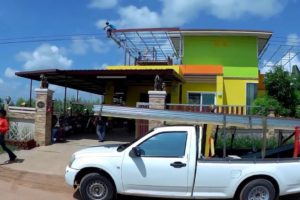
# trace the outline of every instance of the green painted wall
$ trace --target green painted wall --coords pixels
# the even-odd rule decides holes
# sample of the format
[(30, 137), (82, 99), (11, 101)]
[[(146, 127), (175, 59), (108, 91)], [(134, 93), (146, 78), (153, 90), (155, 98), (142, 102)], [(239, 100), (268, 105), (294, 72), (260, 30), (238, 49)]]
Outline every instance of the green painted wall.
[(230, 36), (226, 37), (222, 36), (184, 36), (184, 47), (183, 64), (190, 65), (222, 65), (224, 68), (224, 77), (247, 77), (258, 78), (258, 71), (257, 48), (257, 41), (256, 37), (252, 37)]

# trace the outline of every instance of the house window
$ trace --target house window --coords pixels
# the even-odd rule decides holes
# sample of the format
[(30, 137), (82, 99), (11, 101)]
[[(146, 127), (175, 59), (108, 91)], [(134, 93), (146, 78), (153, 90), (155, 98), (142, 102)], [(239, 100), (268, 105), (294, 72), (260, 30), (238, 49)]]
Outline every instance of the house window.
[(257, 95), (257, 83), (247, 83), (247, 91), (246, 96), (247, 114), (251, 114), (251, 107), (253, 102)]
[(192, 92), (194, 93), (188, 93), (188, 103), (191, 104), (208, 105), (216, 104), (215, 103), (215, 93), (196, 93)]

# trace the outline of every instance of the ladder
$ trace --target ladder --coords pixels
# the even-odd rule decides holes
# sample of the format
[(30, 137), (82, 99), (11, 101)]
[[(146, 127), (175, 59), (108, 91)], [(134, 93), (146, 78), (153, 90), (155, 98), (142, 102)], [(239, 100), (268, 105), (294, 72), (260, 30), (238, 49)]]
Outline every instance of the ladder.
[(106, 105), (100, 104), (102, 105), (94, 105), (93, 110), (95, 113), (97, 115), (120, 118), (137, 119), (152, 120), (163, 121), (181, 124), (212, 124), (219, 125), (234, 126), (248, 128), (251, 126), (251, 128), (263, 128), (265, 127), (273, 129), (290, 130), (295, 130), (295, 127), (300, 127), (300, 120), (292, 118), (265, 117), (251, 115), (243, 115), (245, 116), (237, 115), (222, 114), (210, 113), (199, 113), (180, 111), (163, 110), (142, 108), (127, 107), (121, 106), (116, 106)]

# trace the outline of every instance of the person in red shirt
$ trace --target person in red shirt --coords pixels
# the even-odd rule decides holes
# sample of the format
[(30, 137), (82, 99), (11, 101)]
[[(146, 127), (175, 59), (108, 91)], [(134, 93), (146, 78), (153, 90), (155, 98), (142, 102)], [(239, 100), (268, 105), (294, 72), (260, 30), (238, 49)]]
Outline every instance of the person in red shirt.
[(7, 152), (9, 156), (10, 161), (14, 161), (15, 160), (17, 156), (8, 148), (7, 147), (5, 143), (5, 134), (8, 132), (9, 128), (9, 124), (7, 119), (6, 118), (6, 111), (2, 109), (0, 111), (0, 144), (3, 150)]

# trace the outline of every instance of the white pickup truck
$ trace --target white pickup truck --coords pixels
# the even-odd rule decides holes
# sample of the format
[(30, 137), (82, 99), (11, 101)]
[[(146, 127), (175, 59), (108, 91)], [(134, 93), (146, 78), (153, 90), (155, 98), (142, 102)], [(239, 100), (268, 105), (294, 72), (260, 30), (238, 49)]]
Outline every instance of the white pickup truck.
[(116, 145), (106, 145), (88, 148), (74, 153), (70, 162), (66, 169), (65, 179), (68, 184), (75, 187), (79, 186), (79, 188), (82, 198), (86, 200), (99, 200), (114, 199), (117, 194), (158, 197), (189, 199), (217, 199), (232, 198), (242, 200), (273, 200), (282, 195), (292, 194), (300, 192), (300, 163), (298, 159), (256, 159), (242, 158), (238, 156), (232, 156), (217, 158), (205, 158), (201, 153), (203, 149), (202, 134), (202, 128), (197, 126), (171, 126), (156, 128), (140, 139), (128, 144)]

